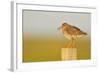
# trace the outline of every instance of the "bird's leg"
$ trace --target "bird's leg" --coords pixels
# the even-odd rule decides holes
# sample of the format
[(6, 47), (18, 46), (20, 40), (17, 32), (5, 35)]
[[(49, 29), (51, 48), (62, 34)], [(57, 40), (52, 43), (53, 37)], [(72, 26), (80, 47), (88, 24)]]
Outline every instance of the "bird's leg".
[(76, 40), (74, 38), (74, 48), (76, 48)]
[(67, 48), (70, 48), (70, 41), (71, 43), (70, 39), (67, 46)]
[(73, 37), (71, 40), (71, 47), (69, 48), (73, 48)]
[(67, 48), (72, 48), (72, 44), (73, 40), (71, 39), (68, 44)]
[(74, 39), (72, 38), (71, 48), (74, 48), (74, 44), (73, 46), (74, 42)]
[(68, 48), (75, 48), (75, 40), (76, 39), (72, 38), (69, 43), (68, 46)]
[(72, 48), (75, 48), (75, 40), (76, 39), (72, 38)]

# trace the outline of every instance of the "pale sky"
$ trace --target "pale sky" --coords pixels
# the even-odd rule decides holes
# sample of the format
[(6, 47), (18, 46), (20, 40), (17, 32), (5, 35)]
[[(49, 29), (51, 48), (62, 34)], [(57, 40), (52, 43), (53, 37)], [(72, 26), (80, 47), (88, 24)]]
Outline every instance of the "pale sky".
[(24, 10), (23, 13), (23, 32), (26, 33), (30, 34), (32, 36), (43, 36), (41, 35), (45, 36), (43, 35), (48, 36), (52, 36), (56, 37), (58, 35), (62, 33), (58, 30), (57, 29), (58, 27), (62, 25), (63, 22), (66, 22), (77, 27), (78, 27), (85, 32), (89, 33), (87, 34), (90, 35), (91, 29), (91, 14), (89, 13), (82, 13), (66, 12), (58, 12), (42, 11), (36, 11), (28, 10)]

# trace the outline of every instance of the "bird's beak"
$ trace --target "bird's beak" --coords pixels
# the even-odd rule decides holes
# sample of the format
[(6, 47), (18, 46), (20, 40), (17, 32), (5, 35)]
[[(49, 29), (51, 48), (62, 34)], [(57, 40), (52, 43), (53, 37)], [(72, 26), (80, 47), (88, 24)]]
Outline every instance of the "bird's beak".
[(61, 28), (61, 26), (56, 29), (60, 30)]

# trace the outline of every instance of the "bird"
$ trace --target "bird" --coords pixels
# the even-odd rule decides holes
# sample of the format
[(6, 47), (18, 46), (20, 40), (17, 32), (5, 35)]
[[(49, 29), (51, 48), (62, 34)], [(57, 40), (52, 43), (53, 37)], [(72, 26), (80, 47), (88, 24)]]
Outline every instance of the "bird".
[(64, 23), (66, 22), (62, 23), (62, 27), (61, 25), (58, 29), (60, 29), (65, 37), (66, 38), (70, 40), (68, 44), (67, 48), (76, 48), (76, 41), (75, 43), (76, 39), (77, 39), (82, 37), (86, 35), (87, 35), (87, 33), (82, 31), (81, 29), (68, 23)]

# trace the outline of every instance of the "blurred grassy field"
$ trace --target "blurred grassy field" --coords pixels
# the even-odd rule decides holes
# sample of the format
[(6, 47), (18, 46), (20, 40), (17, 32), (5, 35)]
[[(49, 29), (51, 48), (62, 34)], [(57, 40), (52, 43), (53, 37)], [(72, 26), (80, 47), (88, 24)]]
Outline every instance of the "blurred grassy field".
[[(61, 61), (61, 48), (63, 48), (67, 46), (68, 40), (64, 38), (63, 39), (53, 38), (48, 37), (50, 38), (45, 38), (31, 37), (32, 38), (27, 37), (23, 37), (23, 62), (34, 62), (49, 61)], [(77, 40), (78, 55), (77, 53), (78, 57), (78, 60), (90, 59), (91, 58), (91, 54), (90, 56), (91, 52), (90, 53), (91, 49), (90, 51), (91, 42), (90, 44), (91, 41), (87, 38), (83, 38), (79, 40)]]

